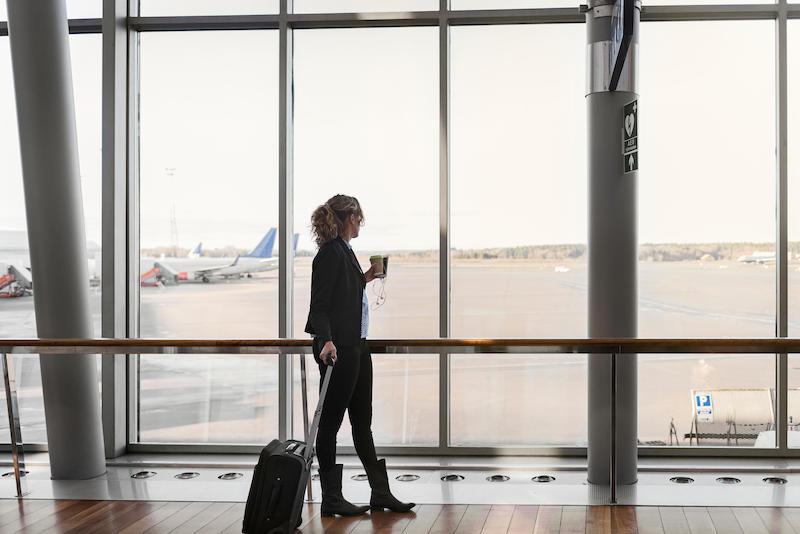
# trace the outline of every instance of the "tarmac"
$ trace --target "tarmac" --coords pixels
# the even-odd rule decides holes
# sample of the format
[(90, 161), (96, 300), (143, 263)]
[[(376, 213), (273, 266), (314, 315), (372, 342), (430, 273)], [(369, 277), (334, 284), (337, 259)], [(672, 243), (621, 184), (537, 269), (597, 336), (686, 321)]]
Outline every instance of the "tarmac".
[[(583, 446), (587, 438), (586, 355), (489, 355), (451, 357), (451, 442), (458, 446)], [(147, 442), (236, 443), (264, 444), (277, 434), (277, 360), (272, 356), (232, 356), (142, 356), (140, 362), (140, 441)], [(581, 261), (461, 260), (452, 263), (451, 336), (475, 338), (586, 338), (587, 306), (587, 264)], [(775, 266), (722, 262), (641, 262), (639, 268), (639, 337), (772, 337), (775, 330)], [(278, 329), (278, 280), (276, 270), (245, 279), (141, 288), (140, 336), (158, 338), (276, 338)], [(775, 371), (773, 355), (647, 355), (639, 358), (639, 434), (641, 442), (669, 442), (669, 421), (673, 421), (680, 438), (690, 430), (693, 409), (691, 390), (774, 387)], [(373, 433), (377, 444), (432, 445), (438, 444), (438, 355), (374, 355), (375, 369)], [(370, 338), (438, 338), (438, 264), (423, 260), (394, 258), (386, 282), (370, 283)], [(25, 442), (46, 441), (37, 358), (24, 356), (20, 370), (20, 402)], [(32, 297), (0, 300), (0, 337), (36, 337)], [(302, 338), (309, 302), (311, 257), (295, 261), (294, 336)], [(800, 332), (800, 308), (790, 299), (790, 336)], [(96, 331), (99, 335), (100, 289), (91, 289)], [(800, 386), (795, 357), (790, 358), (789, 387)], [(295, 387), (295, 431), (301, 431), (300, 395)], [(338, 440), (342, 445), (351, 443), (346, 420)], [(318, 378), (314, 362), (309, 358), (312, 382)], [(799, 274), (792, 268), (790, 283), (796, 284)], [(380, 290), (385, 291), (385, 303), (378, 305)], [(314, 403), (316, 387), (310, 387), (310, 402)], [(752, 446), (753, 441), (742, 441), (738, 446)], [(762, 410), (770, 417), (769, 401)]]

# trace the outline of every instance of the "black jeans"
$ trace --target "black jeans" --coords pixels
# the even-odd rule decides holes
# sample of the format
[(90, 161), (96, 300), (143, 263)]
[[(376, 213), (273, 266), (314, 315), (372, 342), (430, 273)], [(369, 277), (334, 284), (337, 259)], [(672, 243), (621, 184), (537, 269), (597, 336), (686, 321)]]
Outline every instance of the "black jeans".
[[(363, 465), (367, 469), (376, 464), (377, 460), (371, 428), (372, 416), (372, 395), (373, 373), (371, 354), (365, 340), (358, 346), (337, 346), (337, 361), (333, 368), (333, 372), (321, 414), (319, 429), (316, 441), (316, 450), (320, 471), (326, 471), (336, 464), (336, 437), (342, 423), (345, 411), (347, 409), (352, 429), (352, 435), (355, 449)], [(315, 337), (313, 345), (314, 356), (319, 366), (320, 374), (320, 385), (327, 369), (319, 357), (323, 345)]]

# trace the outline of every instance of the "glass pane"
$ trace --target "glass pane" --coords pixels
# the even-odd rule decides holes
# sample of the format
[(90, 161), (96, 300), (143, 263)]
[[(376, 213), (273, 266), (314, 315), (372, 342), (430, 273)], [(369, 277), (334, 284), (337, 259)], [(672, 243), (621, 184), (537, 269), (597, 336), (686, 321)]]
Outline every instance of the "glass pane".
[(587, 320), (586, 213), (587, 202), (584, 92), (585, 30), (581, 25), (527, 25), (523, 26), (456, 27), (451, 30), (452, 53), (451, 119), (452, 285), (452, 337), (585, 337)]
[(439, 11), (439, 0), (314, 0), (294, 0), (294, 13), (341, 13), (364, 12), (400, 12), (423, 11)]
[[(278, 44), (276, 31), (241, 32), (203, 32), (147, 33), (141, 35), (140, 138), (141, 154), (141, 256), (140, 333), (142, 337), (177, 338), (277, 338), (277, 257), (273, 256), (278, 215), (277, 165), (278, 83)], [(278, 411), (277, 358), (273, 356), (224, 356), (194, 357), (140, 357), (140, 441), (265, 443), (277, 434)]]
[[(438, 373), (439, 355), (377, 355), (373, 357), (373, 438), (376, 446), (438, 446), (438, 400), (439, 390)], [(309, 425), (318, 399), (320, 372), (312, 356), (306, 355)], [(300, 371), (300, 363), (298, 357), (294, 363), (294, 434), (297, 439), (304, 439)], [(336, 442), (343, 446), (353, 446), (350, 421), (345, 417)]]
[(371, 253), (384, 253), (391, 256), (385, 286), (377, 279), (366, 288), (370, 301), (369, 337), (438, 337), (438, 154), (438, 37), (435, 28), (382, 29), (306, 30), (295, 32), (295, 227), (300, 233), (296, 266), (295, 291), (295, 333), (303, 334), (309, 306), (311, 258), (316, 250), (309, 231), (311, 212), (335, 193), (346, 193), (358, 197), (365, 213), (366, 225), (351, 245), (365, 268)]
[[(639, 336), (646, 337), (682, 337), (773, 336), (775, 331), (775, 148), (774, 23), (766, 22), (687, 22), (642, 24), (641, 50), (648, 50), (648, 60), (641, 63), (641, 92), (642, 96), (640, 195), (640, 295)], [(687, 146), (686, 135), (700, 143)]]
[(800, 20), (788, 20), (788, 153), (789, 189), (788, 208), (789, 286), (788, 300), (789, 308), (789, 337), (800, 337), (800, 280), (800, 211), (798, 207), (800, 203)]
[[(30, 276), (30, 263), (14, 90), (8, 37), (0, 37), (0, 141), (0, 159), (3, 163), (3, 170), (0, 174), (0, 188), (3, 192), (4, 206), (0, 213), (0, 281), (0, 310), (0, 338), (20, 338), (37, 337), (33, 298), (31, 293), (20, 278)], [(101, 239), (101, 54), (101, 35), (71, 35), (70, 40), (71, 62), (73, 77), (78, 144), (85, 222), (90, 293), (90, 306), (95, 336), (101, 336), (101, 289), (100, 285)], [(46, 439), (39, 359), (36, 355), (21, 355), (15, 359), (23, 438), (28, 443), (45, 443)], [(8, 427), (4, 402), (0, 402), (0, 442), (9, 442)], [(4, 389), (0, 379), (0, 393)]]
[[(458, 27), (451, 29), (451, 120), (452, 336), (457, 338), (494, 337), (584, 337), (586, 333), (586, 209), (584, 80), (584, 30), (582, 25)], [(586, 443), (586, 361), (584, 356), (491, 355), (451, 357), (451, 445), (578, 445)], [(569, 405), (552, 411), (550, 399), (569, 396)]]
[[(642, 97), (640, 194), (639, 333), (640, 337), (773, 337), (775, 330), (775, 178), (774, 23), (768, 22), (643, 23), (641, 45), (650, 59), (641, 63), (641, 91)], [(639, 358), (639, 432), (642, 443), (669, 444), (670, 421), (674, 423), (681, 445), (698, 445), (687, 436), (700, 433), (700, 445), (773, 447), (774, 435), (761, 433), (773, 430), (774, 356), (749, 355), (676, 355)], [(708, 394), (714, 407), (711, 415), (699, 413), (700, 426), (693, 431), (693, 415), (697, 394)], [(727, 433), (738, 431), (743, 439), (728, 441)]]
[(276, 14), (279, 10), (279, 0), (140, 0), (139, 8), (141, 16), (193, 16), (216, 15)]
[(587, 368), (585, 355), (517, 355), (488, 354), (479, 356), (451, 355), (451, 446), (587, 446), (587, 393), (586, 384)]
[(741, 355), (731, 354), (673, 355), (649, 355), (639, 358), (638, 417), (640, 446), (694, 446), (775, 447), (775, 357), (771, 355)]
[[(69, 19), (92, 18), (102, 18), (102, 0), (66, 0), (67, 11), (67, 15)], [(0, 21), (7, 21), (7, 6), (6, 2), (0, 2)]]
[[(363, 267), (368, 267), (370, 254), (389, 254), (388, 278), (371, 282), (366, 289), (370, 307), (369, 338), (429, 338), (438, 336), (438, 43), (436, 28), (299, 30), (294, 33), (295, 113), (295, 227), (299, 233), (298, 256), (295, 263), (294, 337), (303, 337), (310, 301), (311, 262), (316, 250), (309, 229), (311, 212), (337, 192), (356, 196), (364, 209), (366, 224), (352, 245)], [(413, 397), (401, 405), (392, 392), (405, 384), (406, 363), (415, 381), (438, 383), (438, 367), (428, 358), (374, 357), (375, 376), (389, 379), (392, 385), (376, 386), (374, 395), (375, 419), (404, 420), (411, 426), (417, 410), (437, 410), (436, 403), (424, 407), (428, 394)], [(382, 439), (387, 443), (401, 444), (410, 434), (403, 435), (400, 428), (390, 427)], [(412, 439), (437, 441), (436, 430), (427, 429)], [(319, 377), (316, 368), (310, 368), (310, 374)], [(430, 424), (438, 425), (438, 417), (434, 416)]]
[(541, 8), (564, 7), (575, 8), (577, 4), (573, 1), (567, 0), (466, 0), (450, 0), (450, 10), (479, 10), (502, 9), (524, 9)]
[[(800, 337), (800, 269), (800, 212), (796, 209), (800, 202), (800, 119), (800, 20), (788, 20), (788, 117), (789, 141), (788, 145), (789, 181), (788, 215), (789, 231), (789, 282), (788, 293), (789, 315), (789, 337)], [(800, 447), (800, 357), (795, 354), (789, 356), (788, 429), (788, 442), (790, 447)]]
[(647, 6), (654, 5), (702, 5), (729, 4), (733, 5), (744, 4), (764, 4), (771, 3), (769, 4), (777, 3), (773, 0), (755, 0), (751, 2), (750, 0), (658, 0), (658, 2), (648, 3)]

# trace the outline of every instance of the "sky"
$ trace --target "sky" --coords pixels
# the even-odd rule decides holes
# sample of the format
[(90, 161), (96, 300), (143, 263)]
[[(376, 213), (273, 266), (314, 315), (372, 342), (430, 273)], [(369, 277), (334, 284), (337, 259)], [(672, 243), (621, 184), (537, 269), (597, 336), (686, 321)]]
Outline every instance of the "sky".
[[(770, 21), (645, 23), (641, 25), (639, 241), (645, 242), (772, 241), (775, 234), (775, 138), (774, 23)], [(451, 33), (451, 244), (459, 248), (586, 242), (585, 27), (580, 24), (452, 28)], [(189, 248), (201, 240), (207, 248), (231, 245), (250, 249), (277, 219), (278, 47), (276, 31), (146, 33), (141, 35), (141, 246), (172, 246), (173, 211), (179, 246)], [(438, 243), (438, 45), (436, 28), (295, 30), (295, 230), (301, 234), (300, 248), (312, 249), (307, 223), (312, 209), (336, 192), (360, 197), (368, 222), (354, 246), (364, 249), (433, 249)], [(100, 36), (70, 36), (88, 239), (100, 241)], [(0, 184), (6, 204), (0, 215), (1, 229), (24, 229), (25, 223), (8, 40), (0, 37)], [(790, 21), (790, 101), (800, 101), (800, 50), (800, 21)], [(800, 221), (791, 206), (797, 194), (790, 195), (791, 239), (800, 239)], [(790, 154), (791, 185), (800, 181), (800, 156)], [(790, 108), (790, 135), (800, 130), (800, 107)]]

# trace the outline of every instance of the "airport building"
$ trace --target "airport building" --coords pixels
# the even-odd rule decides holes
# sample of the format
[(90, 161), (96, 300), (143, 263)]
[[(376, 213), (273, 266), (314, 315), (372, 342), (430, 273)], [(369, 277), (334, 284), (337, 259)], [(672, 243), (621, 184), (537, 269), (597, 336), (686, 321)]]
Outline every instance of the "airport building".
[[(371, 352), (371, 435), (397, 499), (416, 502), (413, 513), (376, 511), (350, 517), (324, 512), (318, 460), (299, 489), (301, 532), (800, 532), (800, 216), (800, 2), (590, 0), (586, 5), (560, 0), (8, 0), (0, 3), (0, 360), (3, 377), (0, 416), (0, 532), (268, 532), (247, 526), (246, 509), (270, 518), (282, 501), (257, 495), (259, 455), (271, 441), (307, 440), (322, 386), (307, 323), (315, 327), (322, 257), (314, 210), (328, 209), (345, 233), (365, 281), (360, 330)], [(360, 421), (352, 408), (337, 436), (343, 495), (356, 504), (369, 504), (376, 491), (374, 473), (358, 455)], [(354, 195), (362, 207), (351, 228), (326, 201), (338, 194)]]

